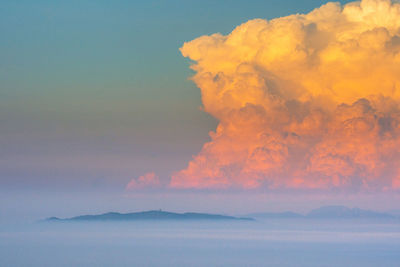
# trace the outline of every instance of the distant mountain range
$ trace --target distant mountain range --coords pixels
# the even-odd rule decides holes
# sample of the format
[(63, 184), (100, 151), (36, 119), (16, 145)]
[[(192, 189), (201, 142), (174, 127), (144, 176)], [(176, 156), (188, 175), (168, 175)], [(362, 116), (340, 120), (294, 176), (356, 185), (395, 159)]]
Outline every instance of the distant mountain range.
[(196, 213), (179, 213), (169, 212), (158, 210), (151, 210), (153, 211), (148, 211), (129, 213), (122, 213), (112, 212), (96, 215), (86, 215), (78, 216), (70, 218), (62, 219), (56, 217), (52, 217), (45, 220), (46, 221), (51, 222), (90, 221), (124, 221), (147, 220), (184, 220), (182, 221), (191, 220), (251, 220), (255, 220), (251, 218), (239, 217), (228, 216), (216, 214)]
[(264, 219), (273, 218), (298, 218), (331, 219), (339, 218), (341, 219), (362, 218), (389, 219), (393, 219), (400, 216), (396, 216), (397, 214), (378, 212), (369, 210), (365, 210), (357, 208), (350, 208), (343, 206), (324, 206), (313, 210), (306, 214), (305, 215), (288, 211), (289, 212), (273, 212), (257, 213), (253, 213), (245, 215), (256, 218), (266, 218)]

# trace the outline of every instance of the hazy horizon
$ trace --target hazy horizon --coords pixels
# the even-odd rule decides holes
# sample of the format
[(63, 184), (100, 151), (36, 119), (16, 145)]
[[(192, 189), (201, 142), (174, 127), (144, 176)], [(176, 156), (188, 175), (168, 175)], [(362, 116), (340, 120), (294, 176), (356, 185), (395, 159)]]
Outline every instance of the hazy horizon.
[(152, 210), (207, 213), (237, 216), (254, 213), (289, 211), (304, 214), (323, 206), (343, 206), (381, 212), (400, 212), (400, 2), (396, 0), (342, 0), (334, 2), (323, 0), (220, 0), (188, 1), (184, 0), (112, 1), (67, 0), (62, 1), (40, 0), (3, 0), (0, 11), (0, 181), (0, 265), (12, 266), (94, 266), (209, 266), (318, 265), (393, 266), (400, 260), (399, 221), (313, 221), (262, 221), (252, 224), (190, 224), (150, 223), (94, 225), (60, 227), (36, 222), (49, 217), (68, 218), (81, 215), (114, 212), (125, 213)]
[[(181, 211), (188, 210), (237, 214), (255, 212), (289, 210), (303, 212), (322, 205), (343, 205), (383, 211), (400, 208), (396, 174), (397, 152), (390, 149), (397, 146), (397, 95), (388, 92), (387, 85), (374, 91), (395, 102), (382, 103), (354, 89), (351, 96), (343, 92), (340, 84), (324, 81), (337, 91), (335, 97), (328, 95), (320, 102), (296, 95), (291, 87), (257, 73), (268, 84), (276, 82), (281, 90), (288, 90), (286, 107), (268, 110), (267, 99), (259, 95), (260, 103), (249, 96), (270, 90), (247, 80), (230, 85), (235, 90), (222, 103), (217, 99), (201, 71), (213, 73), (215, 67), (227, 77), (231, 74), (227, 65), (243, 61), (240, 45), (232, 46), (236, 59), (227, 58), (210, 43), (218, 39), (241, 34), (239, 29), (259, 31), (267, 21), (274, 21), (283, 27), (288, 27), (284, 16), (292, 15), (295, 24), (304, 20), (325, 27), (314, 14), (353, 14), (348, 1), (341, 1), (342, 6), (317, 0), (293, 1), (253, 1), (246, 6), (240, 1), (233, 1), (228, 5), (213, 1), (192, 3), (176, 0), (166, 3), (154, 1), (138, 2), (117, 1), (111, 5), (101, 1), (95, 4), (85, 1), (53, 2), (42, 0), (34, 3), (5, 1), (1, 14), (1, 26), (5, 40), (1, 52), (3, 56), (2, 95), (0, 101), (1, 119), (0, 210), (1, 216), (21, 221), (49, 214), (71, 215), (92, 211), (162, 209)], [(322, 129), (309, 129), (311, 120), (320, 125), (321, 116), (343, 118), (354, 116), (345, 123), (361, 133), (348, 133), (336, 122), (320, 127), (324, 129), (337, 128), (336, 132), (314, 135)], [(274, 64), (289, 69), (299, 55), (289, 54), (283, 65), (272, 60), (273, 52), (264, 50), (266, 58), (255, 64), (270, 61), (272, 65), (262, 66), (281, 74)], [(285, 47), (290, 47), (292, 41), (306, 48), (314, 41), (319, 48), (318, 35), (306, 42), (296, 28), (285, 28), (295, 39), (286, 40)], [(212, 63), (206, 54), (199, 54), (196, 49), (205, 40), (209, 40), (209, 53), (218, 53), (226, 64)], [(231, 99), (245, 99), (241, 110), (233, 120), (215, 107), (224, 103), (226, 109), (235, 113), (237, 103)], [(341, 76), (344, 84), (372, 89), (362, 80), (349, 80)], [(391, 70), (383, 66), (377, 72), (396, 83), (398, 78), (390, 76)], [(331, 108), (315, 115), (309, 107), (322, 104)], [(300, 88), (311, 83), (301, 77), (288, 76), (281, 79), (297, 79)], [(265, 114), (286, 118), (289, 125), (282, 126)], [(251, 84), (254, 91), (241, 95), (240, 83)], [(379, 22), (391, 34), (395, 21)], [(374, 2), (363, 1), (362, 8), (373, 11)], [(324, 103), (326, 97), (338, 103), (337, 112), (333, 114), (334, 103)], [(370, 136), (363, 129), (375, 124)], [(247, 43), (256, 51), (261, 43)], [(390, 47), (397, 49), (395, 35)], [(311, 94), (315, 94), (315, 85), (309, 85)], [(346, 24), (341, 35), (353, 26)], [(380, 105), (392, 105), (393, 109), (387, 110)], [(295, 138), (304, 135), (305, 144)], [(270, 37), (275, 39), (275, 32), (271, 27)], [(337, 62), (338, 73), (344, 63)], [(378, 12), (386, 12), (387, 3)], [(251, 124), (237, 126), (244, 120)], [(248, 66), (247, 72), (251, 73), (254, 66)], [(247, 121), (246, 115), (257, 119)], [(294, 137), (288, 137), (289, 127)], [(256, 136), (271, 136), (264, 140)], [(275, 47), (275, 41), (271, 39), (271, 47)], [(303, 153), (306, 163), (300, 160)], [(231, 129), (243, 129), (236, 133)]]

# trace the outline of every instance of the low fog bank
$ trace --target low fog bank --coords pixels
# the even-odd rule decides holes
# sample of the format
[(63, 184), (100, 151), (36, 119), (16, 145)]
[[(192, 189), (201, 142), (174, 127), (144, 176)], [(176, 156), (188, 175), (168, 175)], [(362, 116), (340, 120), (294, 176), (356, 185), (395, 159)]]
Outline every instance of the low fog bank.
[(279, 266), (397, 266), (400, 259), (400, 224), (385, 222), (361, 223), (350, 220), (333, 220), (276, 219), (268, 221), (189, 221), (182, 222), (174, 221), (161, 221), (109, 222), (35, 223), (6, 229), (0, 227), (0, 262), (2, 266), (159, 266), (264, 266), (268, 265)]

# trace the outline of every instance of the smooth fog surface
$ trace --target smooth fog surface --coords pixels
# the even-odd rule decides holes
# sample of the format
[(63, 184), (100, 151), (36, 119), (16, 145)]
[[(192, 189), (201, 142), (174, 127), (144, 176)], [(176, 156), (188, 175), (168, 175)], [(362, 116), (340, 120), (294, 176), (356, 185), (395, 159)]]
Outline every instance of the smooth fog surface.
[(400, 259), (400, 225), (398, 221), (346, 221), (304, 220), (277, 220), (246, 222), (146, 222), (116, 223), (39, 223), (27, 226), (0, 227), (0, 266), (7, 266), (267, 266), (397, 266)]

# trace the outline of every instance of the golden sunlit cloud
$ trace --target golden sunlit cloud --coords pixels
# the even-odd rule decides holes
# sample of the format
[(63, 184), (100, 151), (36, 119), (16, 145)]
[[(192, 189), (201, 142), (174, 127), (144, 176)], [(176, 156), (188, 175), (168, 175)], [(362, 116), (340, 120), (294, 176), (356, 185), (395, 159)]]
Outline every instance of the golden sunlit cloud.
[(400, 187), (400, 4), (387, 0), (365, 0), (342, 5), (338, 3), (329, 3), (306, 14), (298, 14), (271, 20), (255, 19), (240, 25), (228, 35), (215, 34), (198, 38), (184, 44), (181, 53), (195, 62), (191, 68), (196, 72), (192, 79), (201, 90), (204, 110), (220, 121), (216, 131), (210, 133), (211, 139), (184, 169), (172, 175), (170, 186), (174, 188), (258, 188), (263, 186), (274, 189), (285, 188), (313, 188), (317, 189), (346, 188), (366, 190), (392, 190)]

